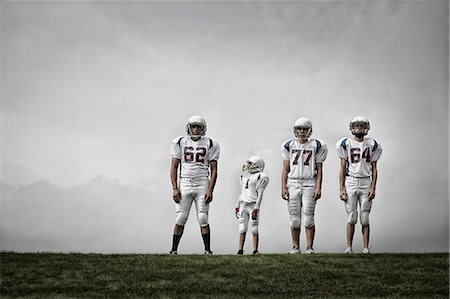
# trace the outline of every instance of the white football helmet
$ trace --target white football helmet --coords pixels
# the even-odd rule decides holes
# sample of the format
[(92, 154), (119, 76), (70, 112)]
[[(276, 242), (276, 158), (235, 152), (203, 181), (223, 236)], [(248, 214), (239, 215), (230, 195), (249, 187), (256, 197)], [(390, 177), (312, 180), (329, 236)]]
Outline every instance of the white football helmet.
[(352, 134), (355, 135), (355, 133), (356, 133), (354, 128), (355, 124), (360, 123), (364, 124), (365, 126), (364, 135), (367, 135), (369, 130), (370, 130), (370, 125), (369, 121), (366, 117), (360, 116), (356, 116), (350, 121), (349, 128)]
[(305, 117), (300, 117), (302, 118), (297, 119), (294, 125), (293, 132), (294, 130), (294, 134), (297, 138), (301, 138), (300, 137), (297, 130), (300, 128), (308, 128), (308, 130), (306, 134), (306, 138), (309, 138), (312, 134), (313, 129), (312, 127), (312, 123), (309, 119)]
[(247, 171), (250, 173), (255, 173), (263, 171), (265, 166), (265, 162), (264, 161), (261, 157), (257, 156), (252, 156), (246, 161), (242, 168), (243, 171)]
[[(193, 115), (187, 120), (186, 125), (186, 132), (188, 136), (193, 137), (197, 137), (197, 138), (205, 135), (206, 134), (207, 126), (206, 121), (202, 117), (197, 115)], [(193, 126), (194, 124), (199, 125), (202, 127), (200, 134), (196, 135), (193, 134), (191, 128), (192, 124)]]

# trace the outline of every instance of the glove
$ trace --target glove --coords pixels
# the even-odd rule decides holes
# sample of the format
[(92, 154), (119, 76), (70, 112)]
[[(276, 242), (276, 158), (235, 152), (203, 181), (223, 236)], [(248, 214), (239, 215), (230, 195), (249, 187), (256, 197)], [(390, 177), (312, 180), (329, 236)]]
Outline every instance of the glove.
[(252, 212), (252, 220), (256, 220), (257, 218), (258, 210), (256, 209), (255, 208)]
[(240, 211), (239, 207), (236, 207), (235, 210), (235, 214), (236, 218), (240, 219), (239, 218), (239, 209)]

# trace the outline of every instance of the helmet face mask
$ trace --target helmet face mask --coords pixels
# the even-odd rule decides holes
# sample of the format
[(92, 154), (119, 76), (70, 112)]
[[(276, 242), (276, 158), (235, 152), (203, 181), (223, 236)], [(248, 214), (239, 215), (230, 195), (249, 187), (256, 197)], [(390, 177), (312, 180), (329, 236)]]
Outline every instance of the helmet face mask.
[(186, 134), (192, 138), (200, 138), (206, 134), (207, 126), (206, 122), (202, 117), (197, 115), (193, 115), (187, 120), (186, 127)]
[(265, 163), (263, 159), (257, 156), (252, 156), (246, 161), (242, 168), (243, 171), (246, 171), (250, 173), (255, 173), (263, 171), (265, 166)]
[[(302, 117), (295, 122), (293, 130), (294, 132), (295, 137), (299, 138), (300, 139), (309, 139), (313, 132), (312, 123), (308, 118)], [(302, 129), (307, 129), (305, 130), (300, 130)]]
[(363, 136), (367, 135), (369, 130), (370, 130), (370, 124), (367, 118), (361, 116), (357, 116), (350, 121), (349, 128), (352, 134), (356, 136)]

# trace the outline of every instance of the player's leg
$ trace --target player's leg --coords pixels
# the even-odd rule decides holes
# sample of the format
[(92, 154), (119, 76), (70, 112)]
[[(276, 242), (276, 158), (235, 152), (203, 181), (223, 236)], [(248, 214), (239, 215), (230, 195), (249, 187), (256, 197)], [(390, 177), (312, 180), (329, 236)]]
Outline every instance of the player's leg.
[(173, 232), (173, 236), (171, 254), (177, 254), (178, 246), (184, 231), (184, 226), (187, 221), (192, 203), (193, 202), (193, 198), (189, 192), (181, 190), (181, 198), (180, 203), (176, 203), (176, 208), (177, 214), (176, 221)]
[(357, 190), (355, 185), (351, 178), (348, 178), (345, 183), (346, 190), (348, 197), (347, 201), (345, 203), (345, 207), (348, 217), (346, 228), (346, 232), (347, 248), (345, 253), (352, 253), (352, 247), (356, 221), (357, 223), (358, 212), (357, 208), (359, 197), (357, 194)]
[(314, 253), (313, 248), (314, 239), (315, 235), (315, 225), (314, 218), (316, 202), (313, 197), (314, 195), (315, 183), (310, 185), (305, 185), (302, 189), (302, 215), (305, 228), (306, 241), (307, 245), (306, 253), (311, 254), (309, 253)]
[(289, 197), (287, 205), (288, 205), (288, 209), (290, 216), (290, 222), (291, 236), (293, 248), (290, 253), (300, 253), (300, 241), (301, 219), (301, 191), (299, 186), (297, 187), (289, 187)]
[(360, 212), (360, 220), (362, 227), (362, 234), (363, 244), (364, 248), (363, 253), (369, 253), (369, 244), (370, 232), (369, 215), (371, 210), (372, 204), (372, 200), (368, 200), (368, 192), (370, 184), (370, 183), (369, 179), (364, 189), (362, 190), (360, 198), (360, 205), (361, 203)]
[(244, 245), (247, 231), (248, 230), (249, 218), (250, 217), (248, 212), (245, 208), (245, 204), (241, 204), (241, 208), (239, 220), (239, 247), (238, 254), (243, 254)]
[[(259, 216), (260, 214), (258, 212), (257, 218), (251, 220), (250, 224), (253, 240), (253, 254), (257, 254), (258, 253), (259, 239)], [(252, 211), (254, 206), (255, 205), (252, 205)]]
[(208, 186), (207, 180), (195, 193), (194, 199), (196, 207), (197, 212), (197, 216), (198, 222), (200, 226), (201, 235), (203, 240), (205, 250), (205, 254), (211, 254), (210, 243), (210, 228), (208, 216), (209, 212), (209, 204), (207, 204), (204, 197)]

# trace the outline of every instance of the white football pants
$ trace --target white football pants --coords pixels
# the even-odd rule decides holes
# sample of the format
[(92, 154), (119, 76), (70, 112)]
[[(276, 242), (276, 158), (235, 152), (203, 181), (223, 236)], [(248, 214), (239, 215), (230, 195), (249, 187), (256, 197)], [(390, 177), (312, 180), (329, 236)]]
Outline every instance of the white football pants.
[(289, 193), (288, 205), (288, 209), (290, 216), (291, 228), (299, 228), (301, 224), (301, 220), (303, 216), (303, 223), (306, 228), (310, 228), (314, 226), (314, 218), (316, 202), (313, 198), (316, 185), (316, 180), (298, 180), (288, 179), (287, 186)]
[(198, 222), (201, 227), (205, 227), (209, 224), (208, 220), (209, 206), (205, 200), (205, 195), (208, 189), (209, 185), (209, 179), (205, 177), (199, 178), (181, 178), (179, 186), (181, 195), (180, 203), (176, 203), (176, 209), (177, 215), (176, 220), (176, 224), (180, 226), (184, 226), (187, 221), (190, 211), (192, 203), (195, 202), (197, 217)]
[(347, 201), (345, 203), (345, 208), (348, 215), (348, 223), (353, 224), (357, 224), (358, 214), (358, 205), (360, 212), (360, 221), (362, 226), (367, 226), (369, 223), (369, 214), (371, 210), (372, 204), (372, 200), (369, 200), (368, 195), (371, 183), (371, 177), (363, 178), (356, 178), (351, 176), (347, 176), (345, 182), (345, 186), (348, 197)]

